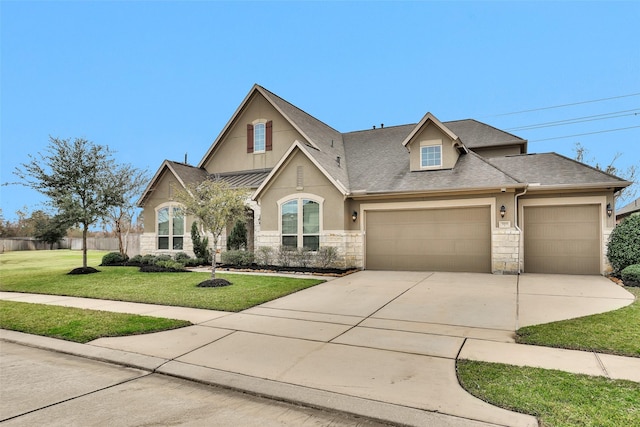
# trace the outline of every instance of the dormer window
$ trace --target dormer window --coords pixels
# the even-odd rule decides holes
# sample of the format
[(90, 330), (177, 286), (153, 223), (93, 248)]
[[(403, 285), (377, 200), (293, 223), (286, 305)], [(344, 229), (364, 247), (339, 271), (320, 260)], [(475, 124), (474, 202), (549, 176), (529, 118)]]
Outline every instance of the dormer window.
[(270, 121), (259, 119), (250, 124), (247, 124), (247, 153), (262, 153), (272, 150), (272, 121)]
[(442, 149), (441, 140), (435, 141), (427, 141), (421, 144), (420, 151), (420, 164), (422, 169), (438, 168), (442, 167)]

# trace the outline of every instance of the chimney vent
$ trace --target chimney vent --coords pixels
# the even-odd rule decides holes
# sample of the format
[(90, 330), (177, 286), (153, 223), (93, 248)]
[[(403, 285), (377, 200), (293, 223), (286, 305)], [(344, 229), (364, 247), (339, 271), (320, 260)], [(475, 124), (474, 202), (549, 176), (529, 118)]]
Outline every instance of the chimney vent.
[(340, 168), (341, 163), (341, 159), (340, 156), (337, 156), (336, 159), (337, 164)]
[(384, 124), (382, 122), (380, 126), (381, 129), (384, 128)]
[(373, 127), (374, 131), (376, 128), (376, 126), (374, 124)]

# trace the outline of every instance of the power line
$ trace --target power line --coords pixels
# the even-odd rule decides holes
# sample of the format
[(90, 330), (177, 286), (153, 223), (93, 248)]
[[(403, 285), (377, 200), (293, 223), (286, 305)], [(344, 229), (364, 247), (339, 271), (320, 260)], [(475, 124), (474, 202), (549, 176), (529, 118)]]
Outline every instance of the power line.
[[(625, 110), (614, 112), (568, 119), (562, 120), (529, 125), (504, 129), (508, 131), (530, 130), (571, 124), (602, 120), (621, 117), (638, 115), (639, 109), (632, 109), (630, 110)], [(630, 112), (630, 114), (622, 114)]]
[(640, 96), (640, 92), (630, 94), (598, 99), (565, 104), (558, 105), (538, 108), (524, 110), (512, 112), (486, 116), (483, 117), (498, 117), (512, 115), (544, 110), (560, 108), (571, 106), (605, 101), (610, 100), (623, 98), (636, 96)]
[(586, 133), (563, 136), (547, 138), (528, 141), (529, 142), (539, 142), (560, 139), (569, 138), (589, 135), (613, 132), (631, 129), (638, 128), (640, 128), (640, 124), (639, 126), (634, 126), (622, 128), (613, 129)]

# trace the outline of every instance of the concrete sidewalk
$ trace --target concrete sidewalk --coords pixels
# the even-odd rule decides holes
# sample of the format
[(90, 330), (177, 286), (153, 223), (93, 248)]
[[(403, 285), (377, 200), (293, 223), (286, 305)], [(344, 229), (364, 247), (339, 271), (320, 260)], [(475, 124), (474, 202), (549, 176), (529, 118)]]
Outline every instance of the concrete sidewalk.
[[(0, 298), (7, 299), (158, 316), (189, 320), (195, 325), (176, 330), (140, 336), (99, 339), (84, 345), (1, 330), (2, 339), (126, 365), (197, 381), (215, 384), (312, 406), (347, 412), (396, 424), (430, 426), (538, 426), (535, 418), (494, 407), (467, 394), (458, 384), (455, 369), (456, 358), (515, 364), (640, 381), (640, 359), (521, 345), (514, 343), (514, 330), (521, 319), (543, 319), (544, 313), (532, 313), (542, 304), (552, 320), (561, 317), (562, 309), (570, 299), (573, 314), (602, 312), (627, 305), (634, 301), (633, 296), (604, 278), (543, 277), (539, 275), (518, 277), (472, 274), (365, 271), (337, 279), (239, 313), (234, 313), (44, 295), (0, 293)], [(552, 286), (554, 280), (568, 285)]]

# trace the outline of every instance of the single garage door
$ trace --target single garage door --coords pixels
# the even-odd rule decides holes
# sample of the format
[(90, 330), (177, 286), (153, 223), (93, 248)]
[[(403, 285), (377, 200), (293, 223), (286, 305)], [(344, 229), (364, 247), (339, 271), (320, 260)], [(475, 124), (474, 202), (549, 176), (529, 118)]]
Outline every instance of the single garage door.
[(381, 270), (445, 271), (491, 272), (491, 254), (490, 207), (388, 211), (366, 211), (366, 269)]
[(599, 205), (572, 205), (568, 206), (534, 206), (524, 207), (524, 234), (524, 271), (531, 273), (586, 274), (600, 274), (600, 220)]

